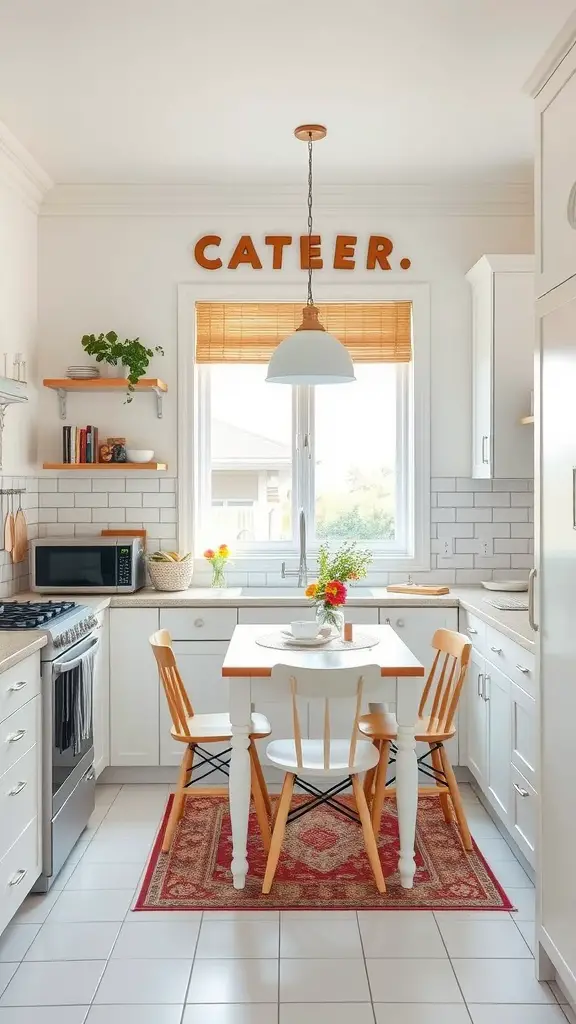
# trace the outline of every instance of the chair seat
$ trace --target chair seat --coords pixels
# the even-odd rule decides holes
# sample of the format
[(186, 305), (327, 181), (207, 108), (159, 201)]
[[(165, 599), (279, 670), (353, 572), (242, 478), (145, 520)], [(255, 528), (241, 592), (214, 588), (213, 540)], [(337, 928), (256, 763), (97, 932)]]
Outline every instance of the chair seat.
[[(394, 741), (397, 737), (397, 723), (394, 715), (389, 713), (372, 713), (361, 716), (358, 723), (358, 727), (361, 733), (373, 740)], [(448, 731), (438, 731), (428, 715), (417, 720), (415, 730), (416, 741), (429, 743), (444, 742), (454, 737), (456, 733), (455, 725)]]
[(325, 775), (344, 776), (365, 772), (375, 767), (379, 759), (379, 752), (373, 744), (363, 740), (359, 740), (356, 747), (354, 763), (352, 767), (348, 766), (350, 747), (350, 740), (333, 739), (330, 743), (330, 764), (328, 770), (324, 766), (324, 740), (310, 739), (302, 739), (302, 768), (298, 768), (296, 748), (294, 739), (273, 740), (267, 747), (266, 756), (271, 763), (284, 771), (300, 775)]
[[(231, 739), (232, 733), (230, 718), (228, 713), (208, 713), (206, 714), (196, 714), (187, 719), (189, 733), (184, 735), (172, 727), (171, 732), (174, 739), (184, 742), (197, 741), (226, 741)], [(271, 734), (271, 726), (267, 718), (259, 713), (251, 713), (251, 729), (250, 736), (254, 739), (265, 738)]]

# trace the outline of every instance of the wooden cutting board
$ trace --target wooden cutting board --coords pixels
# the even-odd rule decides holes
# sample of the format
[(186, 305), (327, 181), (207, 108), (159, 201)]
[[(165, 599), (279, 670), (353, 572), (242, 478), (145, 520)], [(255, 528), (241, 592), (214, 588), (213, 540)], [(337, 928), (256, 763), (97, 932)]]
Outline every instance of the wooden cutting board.
[(13, 551), (14, 537), (14, 517), (9, 503), (9, 509), (4, 522), (4, 549), (9, 553)]
[(26, 557), (28, 549), (28, 544), (27, 521), (23, 510), (19, 507), (14, 521), (13, 534), (12, 559), (14, 563), (22, 562)]
[(425, 596), (438, 596), (450, 593), (449, 586), (418, 585), (408, 584), (390, 585), (386, 588), (388, 592), (394, 593)]

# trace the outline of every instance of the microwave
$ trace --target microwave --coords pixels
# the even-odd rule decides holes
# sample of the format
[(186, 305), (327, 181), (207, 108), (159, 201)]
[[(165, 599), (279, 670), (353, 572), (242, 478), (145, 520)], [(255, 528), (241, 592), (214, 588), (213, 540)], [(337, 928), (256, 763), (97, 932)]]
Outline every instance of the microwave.
[(53, 538), (48, 537), (31, 541), (30, 548), (31, 591), (42, 593), (76, 593), (80, 594), (101, 593), (132, 593), (144, 587), (146, 582), (146, 567), (143, 537)]

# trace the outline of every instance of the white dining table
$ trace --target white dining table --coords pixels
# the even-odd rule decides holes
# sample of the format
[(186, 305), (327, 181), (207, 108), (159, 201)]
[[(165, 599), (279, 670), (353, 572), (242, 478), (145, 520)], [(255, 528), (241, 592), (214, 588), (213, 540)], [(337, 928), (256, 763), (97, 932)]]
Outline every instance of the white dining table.
[[(401, 886), (412, 889), (415, 870), (415, 835), (418, 798), (418, 772), (416, 755), (415, 728), (423, 684), (424, 668), (390, 625), (354, 625), (354, 633), (369, 635), (377, 641), (371, 648), (344, 650), (309, 649), (281, 650), (259, 645), (256, 640), (271, 633), (271, 625), (236, 625), (223, 664), (222, 675), (229, 680), (229, 706), (232, 730), (229, 793), (233, 848), (231, 868), (235, 889), (244, 889), (248, 869), (247, 842), (250, 799), (250, 778), (249, 738), (253, 702), (283, 700), (287, 696), (271, 681), (272, 669), (275, 664), (285, 664), (299, 668), (361, 668), (367, 665), (379, 665), (382, 679), (382, 702), (395, 702), (398, 727), (396, 765), (396, 795), (400, 838), (399, 870)], [(276, 626), (273, 632), (278, 632), (288, 626)]]

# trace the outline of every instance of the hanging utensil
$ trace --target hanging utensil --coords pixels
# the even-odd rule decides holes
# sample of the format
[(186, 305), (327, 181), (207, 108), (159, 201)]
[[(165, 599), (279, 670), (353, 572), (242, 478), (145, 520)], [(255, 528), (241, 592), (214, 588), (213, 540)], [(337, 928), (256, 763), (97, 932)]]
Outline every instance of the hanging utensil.
[(8, 492), (8, 510), (5, 521), (4, 528), (4, 547), (7, 552), (11, 553), (13, 549), (14, 537), (14, 518), (12, 509), (13, 507), (12, 503), (13, 501), (12, 494)]
[(21, 493), (19, 496), (18, 508), (14, 522), (13, 547), (12, 558), (14, 563), (18, 563), (25, 560), (28, 550), (28, 541), (27, 522), (24, 511), (21, 504)]

